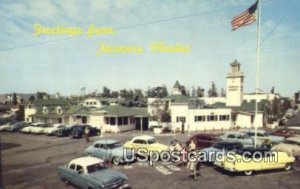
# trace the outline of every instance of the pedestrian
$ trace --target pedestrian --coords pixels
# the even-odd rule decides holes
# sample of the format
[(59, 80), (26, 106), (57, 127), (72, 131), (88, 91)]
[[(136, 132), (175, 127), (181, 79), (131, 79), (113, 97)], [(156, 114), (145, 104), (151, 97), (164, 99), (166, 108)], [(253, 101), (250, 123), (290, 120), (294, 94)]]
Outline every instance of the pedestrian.
[(181, 131), (182, 135), (185, 131), (183, 130), (185, 130), (185, 126), (183, 121), (182, 120)]
[(198, 158), (200, 156), (198, 156), (196, 151), (194, 150), (188, 152), (191, 154), (189, 155), (190, 159), (188, 159), (187, 167), (191, 172), (192, 173), (188, 176), (194, 178), (196, 180), (197, 180), (199, 175), (200, 175), (200, 170), (201, 164)]
[(188, 151), (192, 151), (196, 150), (196, 145), (193, 139), (190, 141), (190, 143), (188, 147)]
[(84, 131), (86, 143), (90, 142), (89, 141), (89, 137), (90, 131), (88, 127), (86, 127)]

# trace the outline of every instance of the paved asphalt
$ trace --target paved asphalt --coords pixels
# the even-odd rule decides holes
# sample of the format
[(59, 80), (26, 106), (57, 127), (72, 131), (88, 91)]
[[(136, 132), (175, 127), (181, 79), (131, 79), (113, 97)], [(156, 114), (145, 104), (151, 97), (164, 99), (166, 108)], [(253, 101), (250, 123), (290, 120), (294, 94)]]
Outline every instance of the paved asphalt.
[[(83, 139), (77, 139), (50, 137), (42, 135), (36, 135), (16, 133), (1, 133), (1, 145), (2, 173), (4, 188), (13, 189), (29, 188), (32, 189), (75, 188), (74, 186), (66, 185), (59, 179), (57, 171), (57, 166), (68, 163), (72, 159), (83, 156), (83, 149), (99, 138), (99, 136), (90, 138), (92, 141), (87, 145)], [(133, 189), (161, 189), (170, 188), (175, 189), (212, 188), (216, 189), (220, 188), (229, 189), (254, 189), (270, 188), (275, 189), (280, 188), (299, 188), (300, 184), (300, 162), (296, 163), (294, 170), (286, 172), (281, 170), (275, 171), (269, 171), (257, 173), (252, 176), (245, 176), (238, 174), (232, 175), (220, 170), (216, 170), (213, 166), (205, 165), (201, 168), (201, 175), (197, 181), (189, 177), (189, 171), (184, 167), (178, 167), (171, 163), (158, 162), (151, 166), (146, 163), (135, 162), (129, 165), (117, 166), (111, 167), (126, 174), (129, 179), (129, 183)], [(108, 134), (104, 137), (115, 139), (123, 143), (135, 136), (141, 133), (136, 131), (118, 134)], [(187, 134), (180, 134), (176, 135), (170, 134), (155, 137), (158, 141), (167, 144), (175, 138), (183, 142), (188, 138)], [(147, 131), (146, 134), (151, 134)]]

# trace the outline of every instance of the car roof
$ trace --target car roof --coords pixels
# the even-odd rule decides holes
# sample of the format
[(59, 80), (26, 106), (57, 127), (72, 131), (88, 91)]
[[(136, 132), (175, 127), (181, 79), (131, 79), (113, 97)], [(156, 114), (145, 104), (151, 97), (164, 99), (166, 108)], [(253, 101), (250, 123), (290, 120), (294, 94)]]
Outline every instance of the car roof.
[(294, 141), (300, 143), (300, 137), (290, 137), (285, 140)]
[(99, 163), (103, 163), (104, 161), (101, 159), (93, 157), (87, 156), (89, 157), (82, 157), (74, 159), (69, 163), (72, 164), (70, 163), (78, 164), (83, 166), (87, 166)]
[[(240, 129), (239, 132), (249, 132), (254, 133), (255, 131), (255, 129)], [(257, 129), (257, 132), (260, 133), (265, 133), (266, 131), (261, 129)]]
[(141, 140), (145, 140), (154, 139), (154, 137), (149, 135), (144, 135), (140, 136), (137, 136), (132, 139), (133, 140), (140, 139)]
[(229, 142), (225, 141), (222, 141), (218, 142), (214, 145), (222, 145), (226, 146), (235, 145), (243, 145), (239, 142)]
[(229, 132), (225, 132), (224, 135), (234, 134), (235, 135), (246, 134), (244, 132), (234, 131), (227, 131)]
[(217, 134), (209, 133), (198, 133), (194, 135), (193, 134), (192, 139), (193, 137), (202, 136), (215, 137), (219, 136)]
[(103, 144), (113, 144), (118, 142), (118, 141), (111, 139), (99, 139), (101, 140), (97, 140), (94, 144), (98, 143)]
[(290, 126), (288, 127), (287, 128), (287, 129), (298, 130), (300, 130), (300, 127), (298, 126), (299, 127), (295, 126)]

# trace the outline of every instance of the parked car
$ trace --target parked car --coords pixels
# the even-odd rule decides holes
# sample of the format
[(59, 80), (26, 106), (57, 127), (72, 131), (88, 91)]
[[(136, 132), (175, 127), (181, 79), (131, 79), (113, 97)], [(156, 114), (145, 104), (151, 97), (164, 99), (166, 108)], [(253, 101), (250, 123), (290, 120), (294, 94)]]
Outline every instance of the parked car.
[(135, 137), (131, 140), (125, 143), (124, 146), (125, 148), (129, 148), (134, 150), (134, 154), (135, 152), (137, 155), (138, 149), (146, 149), (149, 151), (156, 151), (160, 153), (160, 152), (165, 151), (169, 151), (169, 147), (166, 145), (160, 143), (156, 141), (154, 137), (152, 136), (144, 135), (142, 136), (137, 136)]
[(64, 127), (64, 125), (60, 123), (56, 123), (58, 124), (49, 125), (51, 126), (44, 128), (43, 133), (49, 136), (51, 135), (55, 135), (56, 131)]
[(230, 131), (225, 133), (219, 138), (223, 141), (232, 142), (239, 142), (243, 144), (245, 146), (250, 146), (254, 145), (254, 141), (252, 137), (245, 133), (236, 131)]
[(41, 125), (34, 127), (31, 129), (31, 133), (34, 134), (44, 134), (45, 129), (51, 127), (51, 125), (49, 124), (41, 124)]
[(127, 179), (126, 175), (122, 173), (108, 168), (104, 165), (104, 161), (100, 159), (93, 157), (82, 157), (72, 160), (69, 164), (58, 167), (58, 173), (60, 177), (64, 182), (72, 184), (82, 189), (97, 189), (102, 188), (108, 189), (119, 188), (121, 189), (130, 187), (127, 183)]
[[(273, 135), (268, 132), (264, 130), (258, 129), (257, 132), (257, 142), (258, 146), (260, 146), (265, 142), (263, 141), (267, 141), (272, 144), (272, 145), (277, 144), (283, 141), (285, 137)], [(242, 129), (238, 131), (241, 132), (243, 132), (249, 135), (253, 140), (255, 137), (255, 130), (253, 129)]]
[(237, 142), (226, 142), (223, 141), (219, 142), (210, 147), (202, 149), (201, 151), (201, 155), (202, 153), (204, 159), (202, 159), (203, 162), (207, 162), (212, 163), (216, 160), (216, 155), (220, 154), (224, 155), (229, 151), (238, 150), (244, 147), (243, 146), (241, 143)]
[(76, 125), (72, 127), (71, 134), (72, 138), (82, 138), (84, 134), (85, 129), (88, 127), (89, 129), (89, 136), (95, 136), (100, 134), (100, 129), (93, 127), (90, 125)]
[(12, 132), (16, 132), (27, 126), (29, 124), (24, 123), (26, 122), (20, 121), (22, 122), (17, 122), (11, 125), (7, 130), (8, 131)]
[(70, 135), (72, 130), (73, 126), (63, 126), (63, 127), (58, 129), (57, 131), (56, 129), (55, 135), (58, 137), (65, 137)]
[(299, 158), (300, 156), (300, 137), (290, 137), (286, 139), (281, 143), (273, 147), (272, 150), (278, 151), (282, 151)]
[(121, 163), (131, 162), (135, 159), (134, 158), (132, 151), (128, 150), (124, 151), (122, 144), (115, 140), (109, 139), (102, 139), (97, 141), (92, 145), (85, 149), (85, 153), (88, 155), (106, 160), (113, 161), (111, 162), (115, 165), (119, 165)]
[(41, 122), (38, 122), (34, 123), (30, 124), (32, 125), (27, 126), (22, 129), (21, 130), (22, 133), (31, 133), (32, 131), (33, 130), (38, 127), (45, 125), (45, 124)]
[(196, 148), (201, 149), (201, 148), (205, 148), (209, 147), (213, 145), (219, 141), (220, 141), (219, 139), (219, 135), (215, 134), (200, 133), (196, 134), (189, 139), (186, 143), (187, 147), (191, 141), (192, 139), (195, 142), (196, 146)]
[(234, 154), (232, 158), (226, 155), (222, 158), (215, 161), (215, 165), (220, 168), (230, 172), (243, 172), (246, 176), (252, 175), (254, 171), (258, 171), (276, 169), (280, 169), (291, 170), (292, 166), (295, 161), (294, 157), (288, 155), (287, 153), (283, 152), (270, 151), (264, 148), (243, 148), (245, 149), (237, 150)]

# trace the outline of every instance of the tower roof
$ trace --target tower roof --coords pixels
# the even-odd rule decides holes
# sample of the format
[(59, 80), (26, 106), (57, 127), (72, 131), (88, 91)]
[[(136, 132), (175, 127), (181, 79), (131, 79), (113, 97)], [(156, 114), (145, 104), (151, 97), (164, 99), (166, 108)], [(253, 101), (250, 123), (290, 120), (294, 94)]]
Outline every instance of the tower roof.
[(235, 58), (234, 62), (231, 63), (231, 66), (240, 65), (240, 64)]
[(178, 80), (177, 79), (173, 87), (174, 88), (180, 88), (180, 85)]

